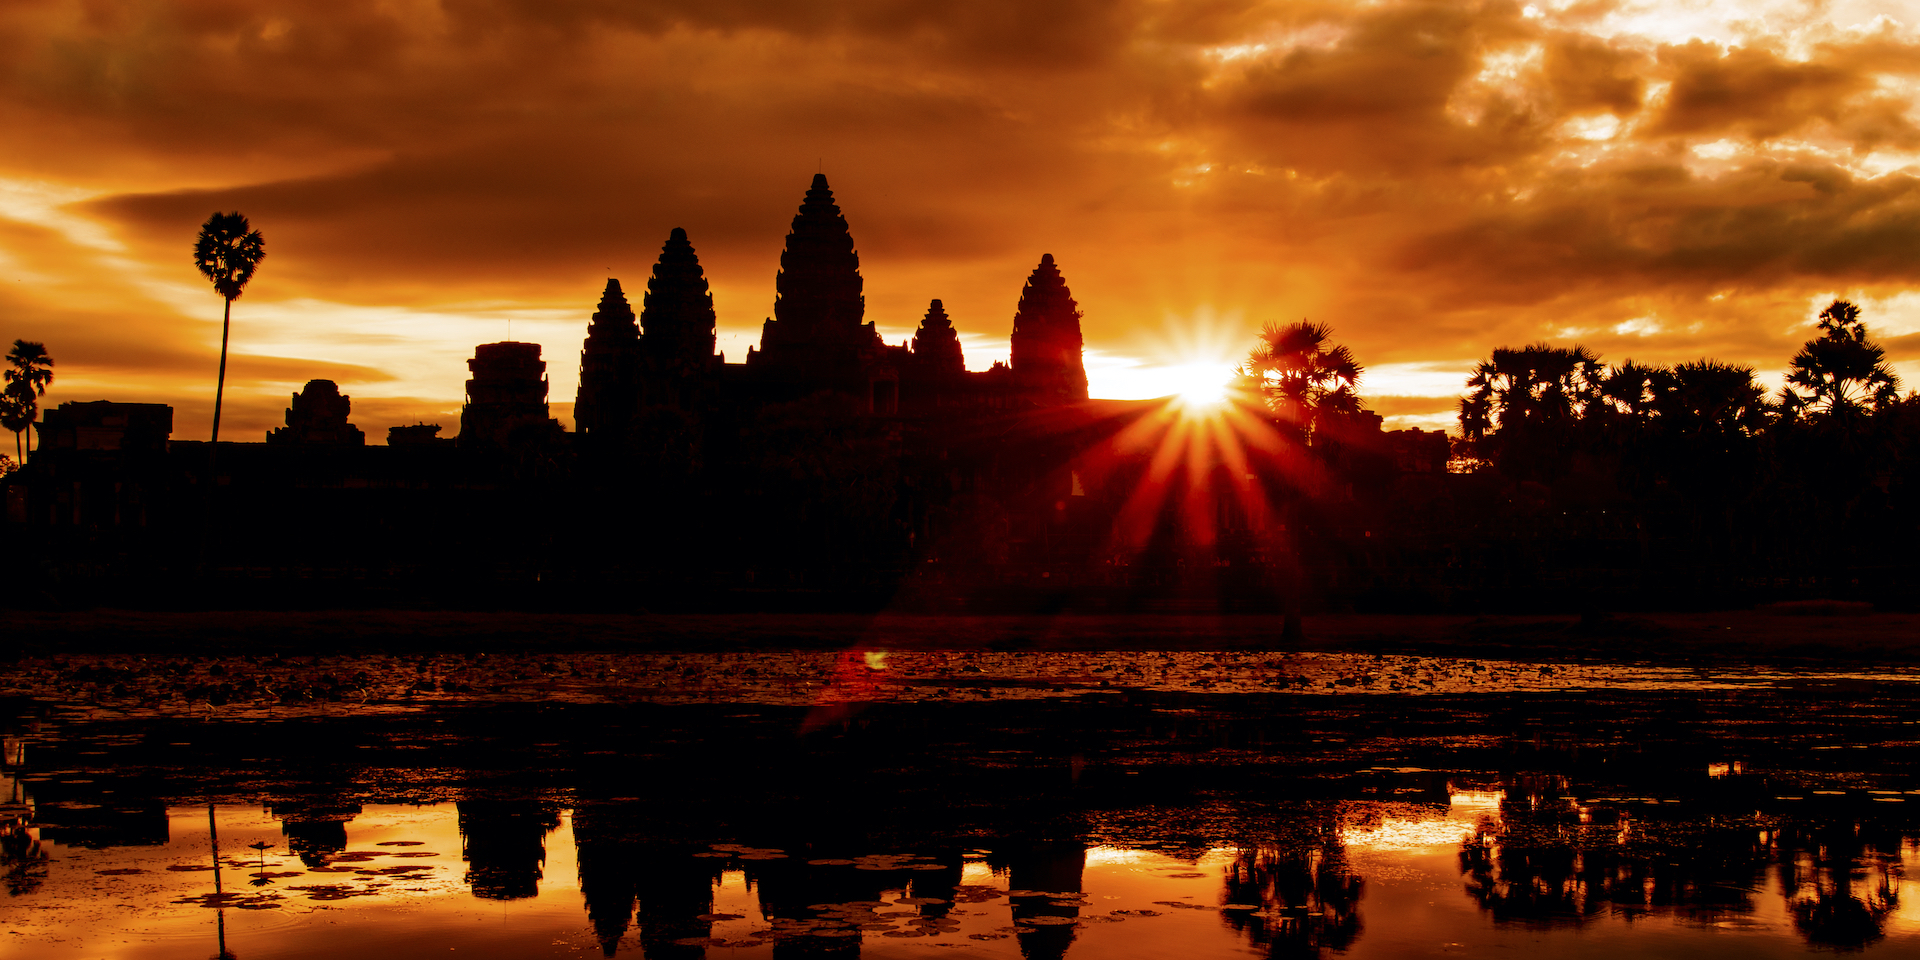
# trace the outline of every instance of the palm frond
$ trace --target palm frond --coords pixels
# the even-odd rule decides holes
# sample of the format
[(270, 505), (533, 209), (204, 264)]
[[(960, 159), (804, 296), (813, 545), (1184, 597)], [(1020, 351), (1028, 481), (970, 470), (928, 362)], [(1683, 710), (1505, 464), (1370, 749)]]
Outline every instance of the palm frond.
[(259, 231), (252, 230), (246, 218), (238, 212), (224, 213), (214, 212), (203, 226), (195, 244), (194, 255), (196, 267), (225, 299), (232, 300), (239, 297), (265, 255), (263, 237)]

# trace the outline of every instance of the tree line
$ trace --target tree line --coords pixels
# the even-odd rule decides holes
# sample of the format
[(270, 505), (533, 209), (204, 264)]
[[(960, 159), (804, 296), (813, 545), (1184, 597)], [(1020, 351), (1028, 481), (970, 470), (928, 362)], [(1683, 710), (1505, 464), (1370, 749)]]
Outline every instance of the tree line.
[[(1447, 544), (1447, 557), (1422, 561), (1445, 565), (1539, 565), (1564, 571), (1604, 566), (1719, 571), (1718, 577), (1816, 582), (1838, 592), (1909, 566), (1907, 540), (1920, 529), (1920, 396), (1900, 394), (1901, 382), (1853, 303), (1838, 299), (1819, 314), (1816, 334), (1791, 358), (1783, 389), (1770, 394), (1749, 366), (1704, 359), (1670, 365), (1607, 364), (1589, 348), (1542, 343), (1496, 349), (1474, 367), (1460, 401), (1449, 472), (1469, 475), (1433, 497), (1409, 496), (1406, 481), (1382, 481), (1376, 461), (1355, 454), (1353, 422), (1363, 415), (1358, 389), (1362, 368), (1324, 325), (1303, 323), (1266, 328), (1242, 369), (1243, 384), (1257, 395), (1274, 421), (1375, 500), (1372, 514), (1406, 552), (1416, 539)], [(1558, 541), (1565, 549), (1525, 545)]]

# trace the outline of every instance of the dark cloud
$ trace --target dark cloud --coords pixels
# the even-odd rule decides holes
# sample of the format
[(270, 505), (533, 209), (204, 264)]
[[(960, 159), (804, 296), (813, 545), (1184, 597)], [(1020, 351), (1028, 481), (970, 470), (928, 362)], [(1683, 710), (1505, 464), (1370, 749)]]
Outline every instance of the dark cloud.
[[(1823, 46), (1818, 57), (1805, 61), (1790, 60), (1771, 48), (1753, 46), (1726, 48), (1702, 40), (1663, 49), (1658, 58), (1673, 83), (1660, 114), (1647, 131), (1649, 135), (1726, 135), (1761, 140), (1798, 133), (1821, 121), (1865, 149), (1884, 144), (1907, 149), (1920, 144), (1920, 130), (1904, 114), (1912, 106), (1877, 93), (1876, 72), (1852, 57), (1848, 45)], [(1879, 60), (1889, 60), (1894, 52), (1883, 42), (1874, 44)]]
[(1574, 34), (1553, 36), (1546, 44), (1543, 60), (1544, 78), (1561, 105), (1570, 112), (1606, 110), (1622, 116), (1638, 113), (1643, 103), (1647, 85), (1647, 55), (1641, 51), (1608, 43), (1593, 37)]
[(1756, 163), (1714, 179), (1696, 177), (1680, 166), (1630, 168), (1544, 189), (1531, 201), (1417, 238), (1405, 246), (1398, 265), (1461, 289), (1496, 289), (1519, 302), (1537, 298), (1568, 282), (1658, 289), (1675, 283), (1702, 286), (1760, 282), (1795, 276), (1860, 283), (1920, 282), (1920, 262), (1911, 253), (1920, 249), (1920, 179), (1895, 173), (1863, 183), (1836, 166)]
[(1544, 133), (1540, 117), (1522, 100), (1497, 94), (1486, 97), (1473, 123), (1464, 123), (1448, 109), (1459, 87), (1479, 72), (1482, 56), (1531, 37), (1515, 3), (1449, 4), (1407, 3), (1356, 9), (1330, 24), (1341, 30), (1340, 40), (1327, 47), (1299, 46), (1256, 59), (1214, 95), (1215, 123), (1261, 161), (1313, 170), (1346, 173), (1377, 168), (1416, 170), (1495, 162), (1537, 147)]

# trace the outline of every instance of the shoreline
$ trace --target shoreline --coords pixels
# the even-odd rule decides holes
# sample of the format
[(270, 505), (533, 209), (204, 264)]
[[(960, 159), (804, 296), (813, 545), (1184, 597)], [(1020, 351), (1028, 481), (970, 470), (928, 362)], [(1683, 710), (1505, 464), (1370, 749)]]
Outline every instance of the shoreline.
[(726, 614), (677, 615), (335, 610), (188, 612), (101, 610), (68, 612), (18, 611), (0, 614), (8, 657), (111, 653), (170, 656), (295, 655), (382, 652), (605, 652), (824, 649), (1103, 651), (1140, 650), (1253, 650), (1376, 653), (1538, 660), (1709, 662), (1772, 660), (1909, 663), (1920, 661), (1920, 615), (1816, 606), (1700, 613), (1661, 613), (1596, 617), (1330, 614), (1305, 616), (1301, 643), (1282, 643), (1283, 619), (1279, 615), (1187, 614), (1116, 615)]

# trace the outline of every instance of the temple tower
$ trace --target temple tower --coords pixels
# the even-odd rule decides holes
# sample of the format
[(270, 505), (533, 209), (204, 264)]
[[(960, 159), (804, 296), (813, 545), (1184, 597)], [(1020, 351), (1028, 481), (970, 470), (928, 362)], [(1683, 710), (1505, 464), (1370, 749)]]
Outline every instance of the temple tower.
[(708, 283), (684, 228), (673, 228), (649, 279), (641, 318), (643, 353), (656, 368), (673, 368), (684, 372), (707, 369), (714, 354), (716, 342), (716, 317)]
[(477, 346), (474, 357), (467, 362), (473, 377), (466, 382), (466, 403), (463, 408), (458, 442), (463, 446), (486, 445), (504, 445), (514, 428), (527, 424), (551, 424), (548, 409), (548, 384), (540, 344), (508, 341)]
[(592, 445), (615, 445), (624, 433), (637, 402), (640, 348), (640, 335), (635, 316), (618, 280), (610, 278), (589, 326), (589, 332), (582, 349), (580, 377), (574, 412), (577, 434)]
[(773, 318), (766, 321), (758, 354), (749, 354), (749, 363), (801, 370), (838, 371), (854, 366), (863, 352), (874, 352), (880, 344), (872, 325), (864, 323), (863, 281), (859, 273), (859, 260), (847, 222), (836, 204), (824, 174), (817, 174), (792, 224), (781, 259)]
[(1011, 340), (1010, 364), (1017, 388), (1031, 399), (1044, 405), (1088, 400), (1088, 385), (1083, 361), (1082, 316), (1051, 254), (1045, 254), (1025, 285), (1017, 309)]
[(309, 380), (303, 390), (293, 395), (290, 406), (285, 412), (285, 426), (269, 431), (265, 441), (272, 444), (329, 445), (362, 446), (366, 443), (364, 433), (348, 422), (351, 406), (349, 396), (341, 394), (336, 383), (325, 379)]
[(962, 348), (956, 332), (939, 299), (933, 299), (913, 337), (911, 350), (915, 364), (923, 375), (939, 379), (957, 378), (965, 372)]

